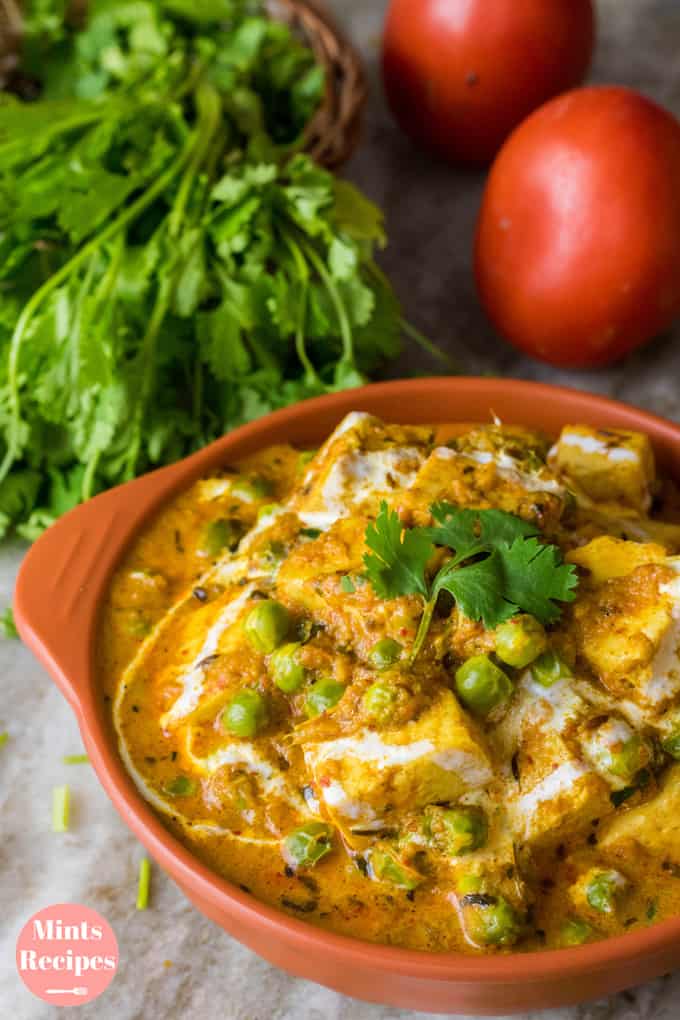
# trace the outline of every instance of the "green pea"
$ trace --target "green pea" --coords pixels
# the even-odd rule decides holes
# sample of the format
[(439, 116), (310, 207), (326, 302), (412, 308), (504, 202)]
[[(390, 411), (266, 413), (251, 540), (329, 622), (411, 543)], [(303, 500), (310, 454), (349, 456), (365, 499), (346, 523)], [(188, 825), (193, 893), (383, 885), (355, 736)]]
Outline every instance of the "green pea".
[(306, 715), (310, 718), (315, 717), (335, 706), (343, 696), (345, 689), (344, 685), (331, 678), (320, 678), (309, 687), (305, 702)]
[(131, 636), (140, 637), (145, 637), (152, 629), (151, 621), (143, 614), (136, 612), (131, 616), (127, 622), (126, 629)]
[(473, 806), (463, 806), (455, 808), (446, 808), (432, 806), (426, 810), (425, 821), (425, 833), (434, 844), (452, 856), (467, 854), (483, 847), (488, 840), (488, 823), (485, 813), (480, 808)]
[(297, 467), (298, 473), (302, 473), (317, 453), (317, 449), (309, 449), (311, 450), (300, 451), (298, 458), (298, 465)]
[(288, 632), (290, 624), (290, 615), (284, 606), (273, 600), (262, 600), (255, 605), (246, 618), (244, 625), (245, 632), (252, 645), (259, 651), (267, 654), (272, 652), (283, 643)]
[(592, 935), (592, 927), (585, 922), (576, 918), (570, 918), (562, 925), (560, 933), (560, 941), (563, 946), (567, 947), (580, 945), (586, 942)]
[(568, 666), (554, 651), (548, 650), (537, 658), (531, 667), (531, 671), (534, 681), (545, 687), (549, 687), (561, 680), (570, 678), (574, 675)]
[(239, 737), (248, 738), (254, 737), (267, 722), (267, 706), (265, 698), (258, 691), (251, 689), (244, 689), (233, 697), (224, 711), (222, 716), (223, 724), (228, 731)]
[(381, 847), (375, 847), (370, 851), (369, 860), (370, 868), (373, 876), (379, 881), (385, 882), (410, 891), (416, 888), (423, 880), (423, 876), (418, 872), (401, 861), (392, 853)]
[(198, 550), (205, 556), (216, 557), (225, 549), (233, 549), (238, 543), (242, 534), (242, 528), (239, 522), (229, 518), (219, 518), (209, 523), (204, 529)]
[(472, 893), (461, 898), (461, 905), (465, 911), (465, 927), (472, 941), (479, 945), (510, 945), (516, 942), (523, 932), (523, 924), (517, 912), (503, 896)]
[(483, 888), (483, 882), (481, 876), (477, 874), (470, 873), (459, 876), (456, 883), (456, 889), (461, 896), (474, 893), (481, 893)]
[(388, 684), (381, 682), (375, 682), (365, 692), (362, 699), (362, 706), (365, 713), (370, 719), (379, 724), (385, 724), (393, 717), (398, 697), (396, 689)]
[(257, 520), (258, 522), (271, 515), (275, 513), (280, 508), (280, 504), (276, 503), (270, 503), (266, 504), (259, 508), (257, 515)]
[(621, 891), (626, 881), (618, 872), (611, 870), (596, 873), (585, 887), (585, 897), (589, 906), (600, 913), (609, 914), (614, 913), (616, 894)]
[(547, 637), (544, 629), (540, 622), (534, 617), (526, 614), (519, 614), (497, 627), (495, 632), (496, 644), (496, 655), (505, 663), (515, 668), (524, 668), (547, 649)]
[(268, 668), (276, 686), (285, 693), (290, 694), (294, 693), (300, 689), (304, 683), (306, 670), (303, 665), (299, 662), (298, 653), (301, 646), (300, 643), (288, 643), (276, 650), (269, 659)]
[(395, 640), (389, 637), (385, 637), (374, 644), (367, 655), (370, 663), (376, 670), (382, 670), (387, 669), (399, 660), (404, 647)]
[(460, 699), (469, 710), (478, 715), (486, 715), (509, 698), (513, 689), (512, 682), (505, 672), (493, 663), (490, 658), (484, 655), (478, 655), (469, 659), (456, 671), (455, 678), (456, 689)]
[(289, 865), (296, 869), (311, 867), (316, 864), (332, 850), (332, 842), (333, 830), (331, 826), (321, 821), (307, 823), (289, 833), (282, 841), (282, 854)]
[(287, 554), (286, 547), (284, 543), (275, 540), (268, 543), (261, 553), (262, 561), (271, 567), (278, 567), (283, 561)]
[(675, 759), (680, 759), (680, 731), (675, 731), (663, 740), (661, 746), (665, 752)]
[(608, 761), (602, 760), (609, 772), (627, 782), (633, 780), (640, 770), (650, 763), (653, 752), (649, 742), (636, 732), (615, 750), (610, 750), (608, 754)]
[(234, 480), (230, 489), (230, 494), (234, 497), (244, 502), (256, 502), (272, 496), (273, 486), (267, 479), (257, 476), (246, 479), (241, 477)]
[(185, 775), (178, 775), (163, 786), (163, 790), (169, 795), (175, 797), (179, 797), (190, 796), (194, 794), (196, 790), (196, 785), (194, 780)]

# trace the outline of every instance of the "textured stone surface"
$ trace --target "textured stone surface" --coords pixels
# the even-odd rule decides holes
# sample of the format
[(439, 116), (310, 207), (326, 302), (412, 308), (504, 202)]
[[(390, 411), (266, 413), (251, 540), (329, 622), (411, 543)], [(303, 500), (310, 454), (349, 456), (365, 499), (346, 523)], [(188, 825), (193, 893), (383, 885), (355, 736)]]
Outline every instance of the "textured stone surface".
[[(120, 972), (103, 998), (73, 1014), (88, 1020), (365, 1020), (394, 1020), (417, 1015), (361, 1004), (274, 970), (201, 917), (187, 902), (177, 888), (155, 868), (151, 909), (142, 914), (134, 910), (137, 865), (142, 850), (115, 813), (88, 766), (62, 766), (61, 756), (82, 749), (70, 709), (24, 647), (0, 639), (0, 731), (9, 730), (11, 740), (0, 751), (0, 1014), (18, 1020), (48, 1020), (59, 1013), (30, 996), (17, 979), (13, 963), (16, 934), (29, 915), (49, 902), (84, 901), (106, 915), (117, 933), (121, 954)], [(375, 79), (375, 60), (384, 0), (334, 0), (337, 13), (363, 47), (373, 74), (374, 86), (363, 146), (348, 171), (387, 211), (391, 243), (383, 261), (403, 299), (409, 318), (452, 351), (464, 370), (552, 380), (620, 397), (679, 419), (680, 332), (660, 340), (616, 369), (595, 374), (559, 373), (522, 358), (493, 336), (478, 308), (470, 274), (470, 243), (483, 180), (480, 175), (457, 173), (414, 150), (398, 133), (385, 112)], [(601, 34), (595, 77), (636, 85), (680, 112), (680, 6), (676, 0), (600, 0)], [(540, 1020), (675, 1020), (680, 1012), (680, 974), (603, 1002), (533, 1016)], [(71, 784), (74, 799), (72, 832), (60, 837), (50, 832), (50, 790), (63, 781)], [(0, 606), (7, 604), (21, 550), (4, 548), (0, 554)], [(406, 351), (401, 370), (428, 369), (418, 352)]]

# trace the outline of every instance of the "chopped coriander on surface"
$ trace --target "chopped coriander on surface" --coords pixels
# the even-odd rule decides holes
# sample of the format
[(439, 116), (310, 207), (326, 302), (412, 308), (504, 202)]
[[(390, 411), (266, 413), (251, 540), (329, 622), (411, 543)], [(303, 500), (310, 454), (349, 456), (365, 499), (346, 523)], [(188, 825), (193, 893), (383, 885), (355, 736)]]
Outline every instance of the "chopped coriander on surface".
[(138, 886), (136, 904), (136, 910), (147, 910), (149, 902), (151, 867), (149, 859), (146, 856), (140, 859), (139, 867)]
[(70, 790), (68, 785), (61, 785), (53, 789), (52, 802), (52, 830), (56, 833), (63, 833), (69, 830), (70, 798)]
[[(420, 595), (426, 603), (410, 657), (412, 662), (421, 649), (429, 629), (439, 593), (446, 590), (453, 596), (462, 612), (470, 619), (482, 621), (487, 628), (495, 628), (521, 611), (531, 614), (543, 624), (555, 622), (562, 612), (557, 602), (573, 601), (578, 580), (574, 566), (564, 564), (558, 547), (539, 542), (537, 529), (529, 523), (505, 511), (460, 509), (449, 503), (434, 504), (430, 509), (435, 522), (433, 527), (404, 528), (397, 514), (383, 501), (377, 519), (366, 528), (365, 542), (371, 551), (364, 556), (366, 572), (376, 594), (383, 598), (393, 598), (403, 595)], [(438, 545), (452, 552), (431, 580), (428, 576), (427, 566)]]
[(64, 756), (62, 760), (63, 764), (70, 765), (82, 764), (89, 763), (90, 760), (87, 754), (73, 754)]
[(0, 733), (0, 747), (4, 746), (8, 741), (9, 739), (9, 734), (7, 731), (3, 731), (5, 732)]

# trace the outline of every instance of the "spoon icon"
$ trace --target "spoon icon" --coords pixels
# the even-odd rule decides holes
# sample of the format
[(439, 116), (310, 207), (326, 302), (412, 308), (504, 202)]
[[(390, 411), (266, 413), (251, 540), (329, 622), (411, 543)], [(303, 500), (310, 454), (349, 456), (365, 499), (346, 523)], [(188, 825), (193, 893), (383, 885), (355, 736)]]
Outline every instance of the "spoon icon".
[(54, 995), (61, 994), (69, 994), (77, 996), (86, 996), (89, 990), (85, 987), (79, 986), (78, 987), (63, 989), (47, 989), (46, 994)]

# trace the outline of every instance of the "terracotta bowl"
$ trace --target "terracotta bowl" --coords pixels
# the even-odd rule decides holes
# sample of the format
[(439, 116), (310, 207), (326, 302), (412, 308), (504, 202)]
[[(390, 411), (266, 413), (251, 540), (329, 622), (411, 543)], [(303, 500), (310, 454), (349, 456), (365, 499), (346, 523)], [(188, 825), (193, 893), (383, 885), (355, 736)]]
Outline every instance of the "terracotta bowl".
[(366, 410), (393, 422), (438, 424), (489, 420), (492, 412), (508, 423), (523, 423), (554, 433), (569, 422), (628, 427), (646, 432), (653, 440), (661, 465), (680, 479), (680, 427), (637, 409), (584, 393), (543, 385), (499, 379), (437, 378), (379, 384), (304, 402), (242, 427), (181, 462), (98, 496), (65, 516), (34, 544), (23, 562), (15, 594), (16, 621), (23, 640), (35, 652), (75, 711), (89, 757), (104, 787), (124, 821), (202, 913), (276, 966), (360, 999), (416, 1010), (494, 1015), (569, 1004), (612, 993), (667, 972), (680, 963), (680, 917), (592, 945), (541, 953), (489, 955), (432, 954), (367, 943), (326, 932), (265, 906), (201, 864), (169, 832), (136, 791), (117, 754), (97, 680), (94, 655), (99, 606), (113, 569), (138, 531), (167, 499), (206, 471), (279, 441), (310, 445), (319, 443), (349, 410)]

